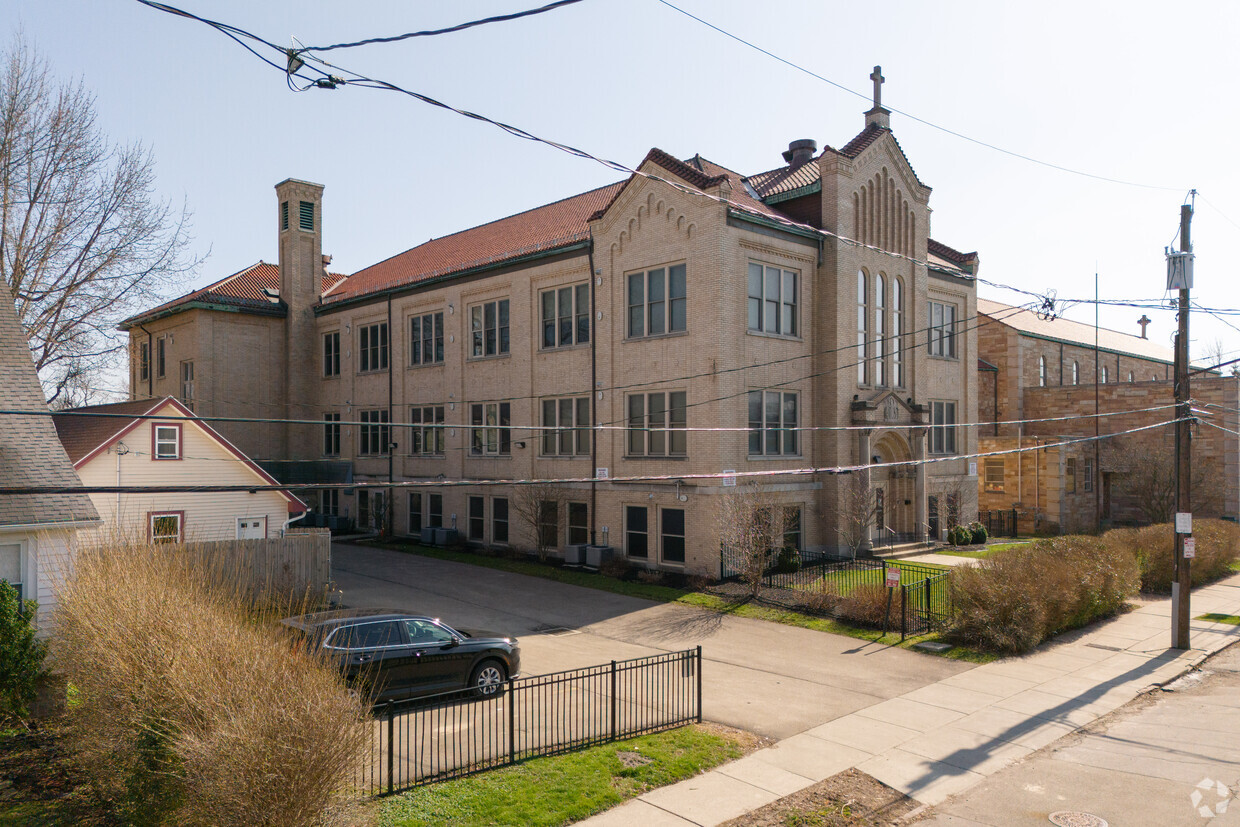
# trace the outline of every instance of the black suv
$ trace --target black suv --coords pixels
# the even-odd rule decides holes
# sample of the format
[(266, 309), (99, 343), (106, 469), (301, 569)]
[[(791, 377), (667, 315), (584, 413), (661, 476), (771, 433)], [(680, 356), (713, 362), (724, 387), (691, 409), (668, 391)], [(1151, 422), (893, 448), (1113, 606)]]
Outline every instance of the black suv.
[(285, 619), (280, 622), (296, 632), (310, 647), (323, 650), (337, 661), (349, 685), (363, 692), (374, 702), (448, 692), (472, 687), (480, 697), (500, 692), (506, 679), (519, 677), (520, 653), (517, 638), (482, 631), (453, 629), (436, 618), (385, 609), (352, 609), (323, 612)]

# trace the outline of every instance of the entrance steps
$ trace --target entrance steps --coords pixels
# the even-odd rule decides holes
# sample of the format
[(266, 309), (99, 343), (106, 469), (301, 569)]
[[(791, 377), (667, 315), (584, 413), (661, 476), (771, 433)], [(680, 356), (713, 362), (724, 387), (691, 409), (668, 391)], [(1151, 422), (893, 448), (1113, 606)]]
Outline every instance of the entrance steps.
[(938, 544), (923, 542), (905, 542), (894, 544), (890, 547), (884, 546), (874, 548), (872, 554), (875, 559), (899, 559), (931, 553), (937, 549)]

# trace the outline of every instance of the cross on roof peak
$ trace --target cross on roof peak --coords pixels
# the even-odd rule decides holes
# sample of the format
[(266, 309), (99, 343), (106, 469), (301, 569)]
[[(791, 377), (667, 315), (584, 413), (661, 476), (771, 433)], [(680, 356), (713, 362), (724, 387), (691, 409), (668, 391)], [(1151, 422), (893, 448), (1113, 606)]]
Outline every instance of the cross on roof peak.
[(873, 101), (874, 109), (878, 109), (882, 108), (881, 99), (881, 87), (885, 79), (881, 73), (881, 66), (876, 65), (873, 71), (869, 77), (873, 82)]

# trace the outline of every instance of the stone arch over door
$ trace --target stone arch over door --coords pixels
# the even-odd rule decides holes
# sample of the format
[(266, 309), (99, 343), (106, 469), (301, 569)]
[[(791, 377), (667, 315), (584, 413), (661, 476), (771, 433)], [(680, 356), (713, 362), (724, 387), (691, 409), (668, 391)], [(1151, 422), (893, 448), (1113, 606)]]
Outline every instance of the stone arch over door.
[[(897, 540), (914, 540), (917, 534), (916, 519), (916, 465), (876, 467), (871, 473), (871, 484), (875, 491), (876, 512), (874, 524), (877, 543), (886, 542), (884, 527), (895, 533)], [(880, 435), (873, 443), (873, 460), (880, 466), (914, 460), (913, 452), (906, 438), (898, 432), (888, 431)], [(883, 513), (877, 513), (880, 502)]]

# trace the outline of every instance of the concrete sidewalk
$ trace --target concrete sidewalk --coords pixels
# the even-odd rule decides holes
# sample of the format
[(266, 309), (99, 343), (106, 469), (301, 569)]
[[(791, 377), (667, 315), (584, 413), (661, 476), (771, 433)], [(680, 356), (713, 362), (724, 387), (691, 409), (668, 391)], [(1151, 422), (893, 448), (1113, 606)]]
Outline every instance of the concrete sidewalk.
[[(651, 792), (581, 823), (596, 826), (642, 824), (651, 827), (715, 826), (854, 766), (925, 804), (935, 804), (969, 788), (1013, 762), (1124, 705), (1147, 688), (1173, 680), (1215, 652), (1240, 639), (1240, 626), (1193, 620), (1190, 651), (1170, 650), (1170, 599), (1146, 601), (1135, 611), (1062, 638), (1027, 656), (987, 664), (822, 724), (715, 770)], [(1240, 614), (1240, 574), (1192, 592), (1192, 614)]]

